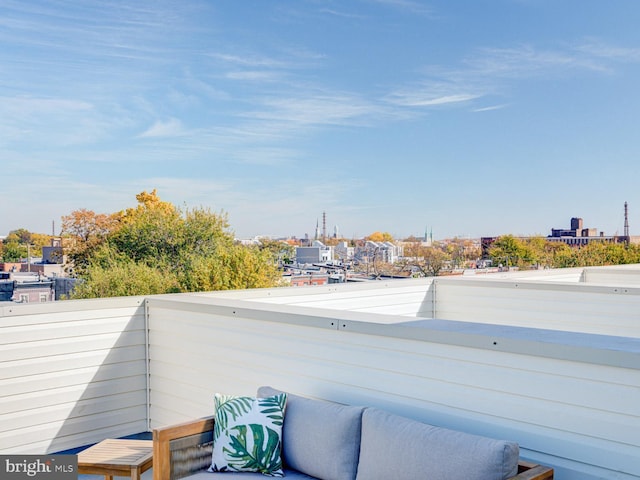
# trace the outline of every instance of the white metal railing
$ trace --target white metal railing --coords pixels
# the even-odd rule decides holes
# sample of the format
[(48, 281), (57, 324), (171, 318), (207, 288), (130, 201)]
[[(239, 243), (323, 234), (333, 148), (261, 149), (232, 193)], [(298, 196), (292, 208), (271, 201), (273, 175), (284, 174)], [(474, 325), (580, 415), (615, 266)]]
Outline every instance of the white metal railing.
[[(640, 439), (637, 435), (640, 421), (640, 340), (631, 337), (445, 320), (424, 320), (363, 311), (362, 297), (354, 299), (354, 309), (334, 310), (333, 291), (341, 302), (352, 293), (349, 288), (332, 287), (332, 291), (315, 289), (304, 292), (249, 291), (243, 301), (241, 292), (148, 299), (150, 320), (151, 425), (161, 425), (211, 413), (213, 392), (252, 394), (257, 386), (267, 384), (297, 393), (349, 403), (377, 406), (442, 426), (518, 441), (526, 458), (555, 466), (560, 479), (639, 478)], [(619, 316), (633, 318), (638, 312), (631, 298), (639, 292), (627, 292), (626, 297), (612, 291), (594, 292), (589, 285), (556, 285), (570, 312), (574, 308), (578, 317), (587, 311), (579, 305), (594, 294), (594, 303), (602, 302)], [(513, 302), (521, 302), (520, 294), (539, 295), (540, 303), (553, 310), (562, 304), (545, 298), (555, 287), (546, 284), (538, 288), (518, 289), (508, 282), (466, 286), (470, 289), (484, 288), (490, 297), (514, 295)], [(464, 292), (456, 299), (440, 296), (440, 279), (435, 287), (438, 309), (470, 301)], [(572, 317), (566, 325), (578, 331)], [(385, 296), (377, 286), (375, 299)], [(606, 306), (598, 309), (602, 316), (608, 315)]]
[[(210, 413), (214, 392), (251, 394), (263, 383), (313, 397), (376, 406), (442, 426), (519, 441), (524, 457), (554, 466), (559, 479), (640, 478), (640, 401), (640, 341), (632, 329), (638, 314), (638, 291), (630, 286), (623, 292), (601, 285), (521, 281), (505, 280), (453, 279), (378, 282), (374, 284), (175, 295), (0, 307), (0, 453), (34, 453), (53, 452)], [(555, 330), (535, 328), (538, 321), (554, 322)], [(595, 331), (586, 331), (579, 318), (588, 318)], [(615, 335), (623, 327), (630, 330), (624, 335)]]
[(94, 442), (110, 436), (121, 436), (145, 430), (147, 426), (147, 375), (145, 318), (143, 298), (129, 298), (3, 306), (0, 310), (0, 452), (25, 454), (56, 452)]

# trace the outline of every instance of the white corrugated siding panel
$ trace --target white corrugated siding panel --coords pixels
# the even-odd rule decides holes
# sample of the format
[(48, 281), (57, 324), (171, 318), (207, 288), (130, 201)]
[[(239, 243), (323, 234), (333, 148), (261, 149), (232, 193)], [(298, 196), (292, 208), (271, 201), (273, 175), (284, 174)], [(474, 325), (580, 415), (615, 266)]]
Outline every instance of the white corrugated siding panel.
[[(216, 312), (188, 311), (157, 306), (151, 298), (149, 307), (150, 317), (150, 337), (151, 409), (152, 427), (211, 413), (214, 392), (254, 394), (258, 379), (267, 378), (272, 371), (271, 364), (263, 362), (264, 356), (277, 355), (282, 363), (280, 371), (294, 370), (305, 363), (305, 357), (327, 349), (342, 337), (336, 329), (313, 328), (301, 326), (295, 327), (285, 323), (248, 320), (237, 317), (232, 318)], [(291, 343), (301, 348), (304, 353), (291, 349)]]
[(531, 280), (544, 283), (554, 282), (577, 283), (582, 281), (583, 266), (573, 268), (544, 269), (530, 270), (525, 270), (513, 269), (509, 271), (483, 273), (479, 271), (472, 277), (475, 279), (486, 279), (490, 281), (503, 279), (512, 280)]
[(380, 313), (416, 317), (431, 318), (433, 309), (431, 286), (433, 278), (426, 279), (400, 279), (361, 283), (334, 284), (323, 286), (267, 289), (257, 289), (249, 291), (220, 292), (199, 294), (211, 298), (231, 298), (268, 303), (350, 311), (359, 311), (373, 313)]
[(340, 378), (345, 383), (353, 383), (363, 389), (361, 402), (372, 400), (379, 406), (412, 416), (428, 422), (475, 433), (517, 440), (523, 450), (523, 456), (565, 467), (570, 473), (556, 478), (576, 479), (591, 478), (584, 471), (598, 478), (611, 478), (617, 470), (640, 477), (640, 438), (637, 434), (640, 424), (640, 370), (600, 365), (451, 345), (363, 335), (357, 335), (349, 352), (355, 366), (348, 379)]
[(367, 315), (353, 313), (338, 323), (339, 330), (318, 318), (311, 320), (303, 314), (298, 325), (290, 317), (285, 324), (275, 311), (257, 320), (240, 302), (233, 312), (212, 305), (184, 310), (181, 305), (150, 300), (151, 424), (155, 426), (211, 414), (214, 393), (253, 394), (258, 386), (267, 384), (296, 393), (354, 404), (372, 405), (435, 424), (480, 434), (519, 441), (525, 457), (555, 465), (564, 472), (559, 479), (632, 478), (640, 475), (640, 402), (640, 370), (468, 346), (417, 339), (417, 330), (406, 327), (354, 321)]
[(439, 279), (435, 282), (435, 317), (441, 319), (538, 328), (640, 338), (640, 289), (615, 287), (596, 286), (585, 284), (548, 285), (523, 281), (514, 282), (460, 281)]
[(582, 278), (584, 282), (592, 284), (610, 285), (627, 286), (640, 287), (640, 266), (636, 265), (622, 265), (620, 266), (590, 268), (585, 268), (583, 274)]
[(5, 307), (0, 318), (0, 453), (51, 453), (95, 442), (108, 437), (122, 436), (147, 430), (146, 337), (144, 307), (140, 298), (91, 301), (72, 301), (43, 305)]

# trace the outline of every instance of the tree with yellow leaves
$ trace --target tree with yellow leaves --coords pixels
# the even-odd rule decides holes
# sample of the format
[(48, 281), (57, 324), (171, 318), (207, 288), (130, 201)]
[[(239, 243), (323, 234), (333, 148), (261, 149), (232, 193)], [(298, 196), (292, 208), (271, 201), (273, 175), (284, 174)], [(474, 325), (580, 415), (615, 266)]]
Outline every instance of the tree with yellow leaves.
[(390, 233), (386, 232), (381, 232), (377, 231), (366, 237), (365, 236), (365, 240), (376, 242), (384, 242), (388, 241), (391, 242), (394, 240), (392, 235)]

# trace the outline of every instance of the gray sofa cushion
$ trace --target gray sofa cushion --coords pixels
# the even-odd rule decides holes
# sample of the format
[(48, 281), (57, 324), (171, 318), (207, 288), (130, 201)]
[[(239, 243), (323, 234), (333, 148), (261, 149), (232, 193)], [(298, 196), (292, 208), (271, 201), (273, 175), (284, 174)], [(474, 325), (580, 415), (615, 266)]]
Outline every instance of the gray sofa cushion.
[[(260, 473), (246, 472), (210, 472), (203, 470), (182, 479), (183, 480), (263, 480), (268, 477)], [(293, 470), (284, 469), (285, 479), (288, 480), (318, 480), (312, 477)]]
[[(355, 480), (360, 447), (360, 436), (362, 415), (364, 407), (349, 406), (331, 402), (306, 398), (289, 393), (286, 408), (282, 436), (283, 459), (286, 467), (296, 470), (311, 476), (326, 480)], [(261, 387), (258, 391), (259, 398), (275, 395), (282, 392), (269, 387)]]
[(374, 408), (367, 408), (363, 414), (362, 423), (361, 451), (357, 476), (357, 480), (374, 480), (378, 479), (411, 480), (426, 478), (433, 480), (502, 480), (517, 474), (517, 466), (519, 455), (519, 449), (516, 443), (497, 440), (433, 426), (385, 412)]

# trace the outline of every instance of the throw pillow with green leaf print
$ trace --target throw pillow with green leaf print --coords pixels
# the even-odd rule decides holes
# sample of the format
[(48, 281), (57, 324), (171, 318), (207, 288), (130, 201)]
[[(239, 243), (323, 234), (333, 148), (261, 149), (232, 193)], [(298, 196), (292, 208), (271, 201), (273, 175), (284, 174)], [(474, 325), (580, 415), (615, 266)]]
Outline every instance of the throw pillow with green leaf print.
[(282, 432), (287, 396), (286, 392), (272, 397), (261, 398), (215, 394), (215, 414), (213, 456), (210, 471), (247, 472), (259, 472), (265, 475), (276, 477), (284, 477), (281, 452), (282, 442)]

